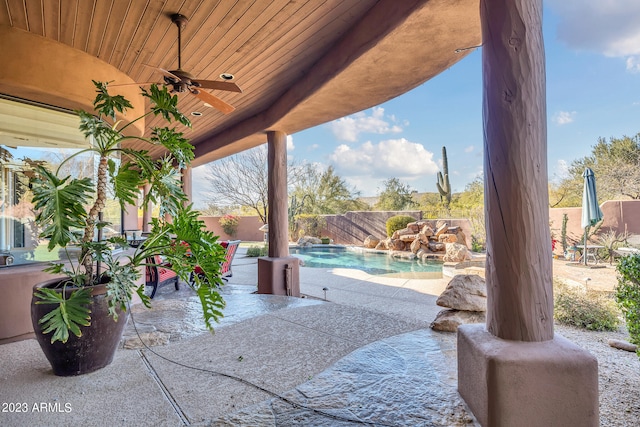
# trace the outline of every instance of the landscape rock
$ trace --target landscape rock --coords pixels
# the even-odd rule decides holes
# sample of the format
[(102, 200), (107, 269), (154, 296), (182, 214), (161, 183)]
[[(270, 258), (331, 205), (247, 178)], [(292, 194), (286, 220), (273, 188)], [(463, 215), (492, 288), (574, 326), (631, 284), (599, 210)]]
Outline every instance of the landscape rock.
[(128, 349), (140, 349), (145, 348), (145, 345), (151, 347), (169, 344), (170, 334), (168, 333), (157, 331), (153, 331), (151, 332), (143, 332), (138, 335), (140, 336), (132, 336), (124, 339), (123, 348)]
[(365, 238), (364, 243), (364, 247), (367, 248), (376, 248), (376, 246), (380, 243), (380, 239), (372, 235), (370, 235)]
[(430, 242), (428, 245), (428, 249), (433, 252), (438, 252), (445, 251), (446, 249), (446, 245), (443, 243)]
[(316, 244), (322, 244), (322, 240), (320, 238), (308, 236), (303, 236), (298, 240), (297, 244), (300, 246), (310, 246)]
[(414, 222), (407, 224), (407, 229), (411, 230), (411, 233), (415, 234), (419, 232), (421, 227), (420, 226), (417, 222)]
[(418, 234), (408, 234), (404, 235), (399, 236), (399, 240), (401, 240), (406, 243), (409, 243), (414, 241), (418, 239)]
[(485, 280), (477, 275), (456, 275), (451, 280), (436, 302), (437, 305), (457, 310), (462, 310), (478, 312), (485, 312), (487, 307), (486, 288)]
[(638, 348), (635, 344), (630, 343), (626, 341), (614, 339), (610, 339), (609, 338), (608, 343), (611, 347), (631, 352), (636, 352)]
[(485, 313), (481, 312), (466, 311), (462, 311), (451, 309), (447, 309), (439, 312), (430, 326), (434, 330), (444, 332), (456, 332), (459, 326), (463, 324), (484, 323), (486, 319)]
[(386, 240), (382, 240), (376, 245), (375, 249), (378, 250), (387, 250), (389, 249), (388, 246), (389, 239), (384, 239)]
[(448, 229), (448, 225), (445, 223), (438, 227), (436, 232), (435, 235), (436, 239), (440, 239), (438, 238), (443, 234), (447, 233)]
[(416, 239), (411, 243), (410, 248), (411, 252), (415, 254), (421, 249), (422, 243), (421, 245), (421, 240), (417, 239)]
[(392, 251), (401, 251), (405, 249), (405, 243), (402, 241), (398, 239), (391, 239), (388, 243), (388, 249)]
[(447, 233), (439, 236), (438, 241), (442, 243), (458, 243), (458, 239), (456, 235)]
[(457, 238), (457, 242), (466, 246), (466, 236), (462, 230), (458, 230), (455, 234)]
[(443, 260), (445, 262), (462, 262), (467, 260), (471, 260), (471, 255), (468, 249), (465, 245), (458, 243), (446, 243), (445, 246), (446, 254)]

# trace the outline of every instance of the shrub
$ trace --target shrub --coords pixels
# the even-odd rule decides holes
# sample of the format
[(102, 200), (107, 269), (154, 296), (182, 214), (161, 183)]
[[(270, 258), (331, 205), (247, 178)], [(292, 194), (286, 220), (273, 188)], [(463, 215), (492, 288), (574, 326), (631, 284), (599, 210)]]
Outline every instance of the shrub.
[(247, 249), (246, 256), (249, 257), (258, 257), (267, 256), (268, 254), (268, 245), (265, 245), (261, 247), (259, 246), (251, 246)]
[(615, 303), (611, 297), (600, 292), (590, 291), (585, 291), (568, 287), (567, 285), (561, 282), (556, 282), (554, 308), (554, 316), (555, 320), (562, 324), (575, 326), (589, 330), (596, 331), (613, 331), (617, 329), (620, 323), (619, 312), (616, 307)]
[(234, 236), (236, 233), (239, 221), (239, 217), (234, 215), (227, 214), (219, 219), (219, 223), (222, 227), (224, 232), (230, 236)]
[(628, 256), (622, 257), (617, 267), (618, 276), (618, 284), (615, 290), (615, 298), (623, 314), (626, 321), (626, 325), (630, 335), (630, 341), (635, 344), (640, 346), (640, 254), (634, 254)]
[(298, 235), (301, 237), (303, 236), (320, 237), (322, 229), (326, 226), (326, 220), (322, 216), (314, 214), (301, 214), (296, 216), (296, 227), (298, 231)]
[(400, 230), (406, 228), (409, 223), (417, 221), (416, 219), (410, 216), (402, 215), (397, 215), (389, 218), (386, 222), (387, 236), (392, 236), (395, 231)]

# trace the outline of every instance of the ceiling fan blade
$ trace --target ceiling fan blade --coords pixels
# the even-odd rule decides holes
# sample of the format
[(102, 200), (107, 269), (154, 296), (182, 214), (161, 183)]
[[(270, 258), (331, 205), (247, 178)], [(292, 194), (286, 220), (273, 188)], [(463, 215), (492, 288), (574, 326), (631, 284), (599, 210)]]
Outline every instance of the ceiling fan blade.
[(242, 89), (235, 83), (226, 81), (221, 81), (201, 80), (192, 80), (192, 83), (199, 85), (200, 88), (209, 89), (221, 90), (242, 93)]
[(109, 84), (109, 87), (113, 87), (132, 86), (144, 86), (153, 84), (155, 83), (156, 84), (159, 82), (142, 82), (138, 83), (134, 83), (116, 84)]
[(169, 71), (162, 68), (153, 66), (146, 64), (141, 64), (144, 66), (152, 68), (159, 71), (164, 75), (171, 78), (178, 80), (176, 81), (181, 81), (181, 78), (178, 76), (174, 74)]
[(219, 98), (207, 92), (200, 90), (194, 89), (190, 92), (204, 102), (226, 114), (230, 113), (235, 110), (235, 107), (225, 102)]

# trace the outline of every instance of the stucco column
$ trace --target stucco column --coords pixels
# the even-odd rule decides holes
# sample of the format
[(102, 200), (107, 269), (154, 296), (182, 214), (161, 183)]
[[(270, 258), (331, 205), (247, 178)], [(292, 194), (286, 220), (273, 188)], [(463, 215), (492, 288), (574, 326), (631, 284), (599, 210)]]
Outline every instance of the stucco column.
[(182, 176), (181, 181), (182, 179), (182, 184), (183, 190), (188, 199), (187, 204), (192, 203), (193, 199), (193, 191), (192, 184), (193, 186), (192, 175), (192, 167), (188, 167), (181, 170)]
[(299, 274), (299, 259), (289, 256), (288, 221), (287, 163), (286, 140), (287, 135), (280, 131), (267, 131), (268, 147), (268, 219), (269, 235), (268, 242), (269, 246), (268, 257), (258, 258), (258, 293), (294, 296), (300, 297)]
[(268, 215), (269, 237), (269, 257), (287, 257), (289, 254), (288, 243), (288, 202), (287, 179), (287, 169), (286, 134), (280, 131), (267, 131), (268, 143)]
[(486, 325), (461, 325), (458, 330), (458, 384), (460, 393), (482, 426), (534, 426), (565, 425), (598, 426), (598, 392), (597, 361), (592, 355), (560, 336), (554, 336), (553, 321), (552, 253), (549, 227), (546, 122), (545, 65), (542, 31), (542, 0), (480, 0), (480, 11), (482, 28), (485, 207), (487, 238), (486, 282), (487, 288), (487, 320)]

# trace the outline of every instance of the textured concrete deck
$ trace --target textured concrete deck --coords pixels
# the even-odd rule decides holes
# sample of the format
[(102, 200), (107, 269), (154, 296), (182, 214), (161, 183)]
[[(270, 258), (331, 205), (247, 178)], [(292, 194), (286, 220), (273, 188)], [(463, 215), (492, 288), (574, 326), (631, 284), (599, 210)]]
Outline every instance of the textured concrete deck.
[[(227, 304), (225, 318), (212, 336), (202, 328), (196, 296), (185, 286), (177, 293), (171, 286), (160, 289), (151, 311), (137, 305), (132, 311), (137, 330), (146, 338), (153, 337), (164, 344), (146, 348), (118, 350), (113, 364), (83, 377), (55, 377), (34, 339), (0, 346), (0, 400), (3, 404), (18, 403), (25, 412), (0, 412), (0, 426), (112, 425), (135, 426), (222, 425), (237, 426), (338, 426), (342, 425), (441, 426), (469, 425), (473, 422), (456, 390), (454, 336), (432, 332), (428, 326), (438, 310), (434, 302), (447, 280), (427, 281), (373, 277), (353, 270), (301, 269), (302, 292), (312, 298), (295, 298), (254, 294), (257, 272), (255, 259), (244, 258), (241, 252), (236, 258), (233, 276), (224, 291)], [(131, 320), (126, 335), (135, 347), (136, 334)], [(323, 287), (329, 288), (325, 302)]]

